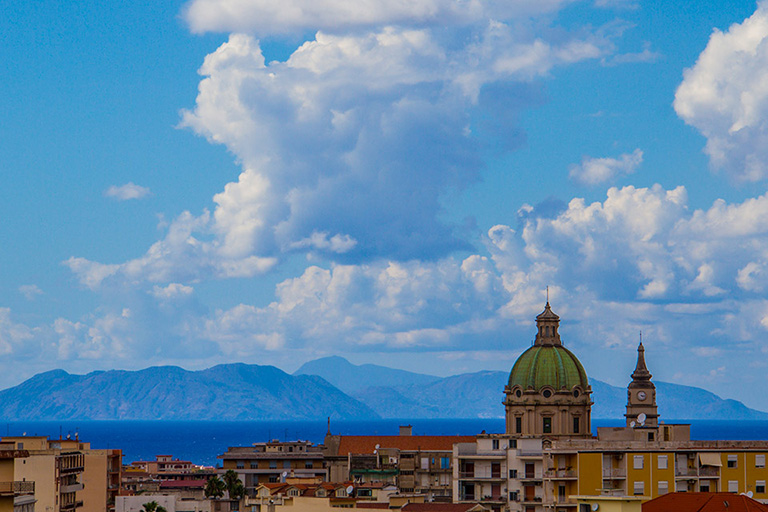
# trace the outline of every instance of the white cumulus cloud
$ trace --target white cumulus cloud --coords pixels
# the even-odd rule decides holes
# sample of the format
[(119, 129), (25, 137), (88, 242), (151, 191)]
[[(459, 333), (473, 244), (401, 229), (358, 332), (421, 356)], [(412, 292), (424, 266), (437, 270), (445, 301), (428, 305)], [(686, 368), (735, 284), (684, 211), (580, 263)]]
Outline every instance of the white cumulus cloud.
[(676, 92), (674, 106), (677, 113), (683, 120), (700, 131), (707, 139), (705, 150), (714, 169), (723, 169), (736, 181), (746, 182), (762, 180), (768, 177), (768, 126), (765, 122), (768, 111), (768, 2), (760, 1), (755, 13), (741, 24), (734, 24), (725, 32), (715, 30), (706, 47), (693, 67), (685, 71), (683, 80)]
[(601, 158), (584, 157), (580, 165), (572, 165), (569, 170), (569, 177), (576, 182), (587, 185), (595, 185), (611, 181), (619, 176), (633, 174), (643, 160), (643, 151), (638, 148), (631, 153), (625, 153), (616, 158), (605, 157)]

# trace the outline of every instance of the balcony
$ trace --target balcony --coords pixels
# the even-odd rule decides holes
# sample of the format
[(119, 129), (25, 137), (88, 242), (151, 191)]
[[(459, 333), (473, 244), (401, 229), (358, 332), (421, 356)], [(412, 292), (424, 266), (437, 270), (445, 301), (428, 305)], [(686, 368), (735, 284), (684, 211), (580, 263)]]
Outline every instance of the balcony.
[(524, 483), (527, 482), (541, 482), (542, 478), (541, 474), (533, 472), (526, 472), (519, 475), (519, 480)]
[(64, 503), (63, 502), (60, 506), (60, 510), (63, 511), (73, 511), (78, 508), (80, 508), (84, 505), (82, 500), (77, 500), (66, 504)]
[(573, 470), (557, 469), (546, 470), (545, 478), (549, 479), (558, 480), (562, 480), (577, 479), (577, 472)]
[(80, 491), (84, 489), (84, 483), (76, 483), (68, 484), (64, 485), (64, 484), (60, 486), (60, 492), (63, 494), (70, 493), (74, 493)]
[(0, 482), (0, 496), (11, 496), (34, 495), (35, 487), (35, 481), (9, 481), (7, 482)]
[(693, 478), (697, 477), (698, 473), (697, 468), (676, 468), (675, 473), (675, 477)]
[(540, 496), (523, 496), (521, 499), (521, 503), (524, 505), (532, 505), (541, 504), (542, 502), (542, 497)]
[(482, 472), (484, 473), (476, 472), (472, 472), (464, 471), (459, 473), (459, 478), (463, 480), (486, 480), (484, 481), (498, 480), (500, 481), (505, 480), (501, 473), (494, 473)]
[(718, 477), (720, 474), (719, 468), (715, 466), (703, 466), (699, 468), (699, 475), (702, 477)]
[(626, 478), (626, 471), (622, 468), (611, 468), (607, 469), (603, 469), (603, 479), (612, 480), (618, 480)]

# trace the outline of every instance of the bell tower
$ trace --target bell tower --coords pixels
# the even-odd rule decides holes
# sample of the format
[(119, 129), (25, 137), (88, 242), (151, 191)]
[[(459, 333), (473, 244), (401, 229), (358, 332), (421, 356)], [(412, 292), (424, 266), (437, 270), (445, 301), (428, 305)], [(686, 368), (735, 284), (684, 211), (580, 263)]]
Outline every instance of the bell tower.
[(645, 350), (641, 340), (638, 349), (638, 353), (636, 367), (633, 373), (631, 374), (632, 380), (628, 386), (628, 400), (626, 408), (626, 424), (628, 427), (647, 428), (658, 428), (658, 414), (656, 402), (656, 393), (655, 386), (651, 380), (652, 376), (647, 367), (645, 362), (644, 353)]

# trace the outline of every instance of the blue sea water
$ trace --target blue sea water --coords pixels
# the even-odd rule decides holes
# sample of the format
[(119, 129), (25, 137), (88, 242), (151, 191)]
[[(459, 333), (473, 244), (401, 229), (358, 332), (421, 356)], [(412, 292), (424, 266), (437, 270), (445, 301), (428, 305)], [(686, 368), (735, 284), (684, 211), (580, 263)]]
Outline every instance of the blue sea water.
[[(229, 446), (244, 446), (273, 439), (286, 440), (300, 439), (321, 443), (327, 430), (326, 421), (116, 421), (10, 422), (0, 423), (0, 435), (44, 435), (54, 438), (78, 435), (81, 440), (91, 443), (92, 448), (122, 448), (125, 462), (152, 459), (159, 454), (168, 454), (183, 460), (189, 460), (196, 464), (217, 465), (217, 455), (224, 453)], [(334, 434), (355, 435), (397, 435), (399, 425), (412, 424), (414, 435), (473, 435), (482, 432), (499, 433), (504, 431), (504, 419), (385, 419), (364, 421), (333, 421), (330, 428)], [(691, 423), (691, 438), (699, 440), (768, 440), (768, 421), (667, 420), (667, 423)], [(593, 420), (593, 430), (600, 426), (622, 426), (624, 420)]]

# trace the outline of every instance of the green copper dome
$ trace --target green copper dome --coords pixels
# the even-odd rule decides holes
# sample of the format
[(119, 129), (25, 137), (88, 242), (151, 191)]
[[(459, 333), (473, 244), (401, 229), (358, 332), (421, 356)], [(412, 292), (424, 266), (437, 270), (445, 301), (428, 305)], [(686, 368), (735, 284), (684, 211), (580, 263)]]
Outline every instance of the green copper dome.
[(539, 390), (548, 385), (556, 390), (565, 388), (569, 390), (578, 385), (585, 391), (588, 387), (588, 380), (586, 372), (576, 356), (562, 345), (534, 345), (527, 350), (518, 358), (511, 371), (509, 379), (509, 387), (519, 386), (525, 389)]

